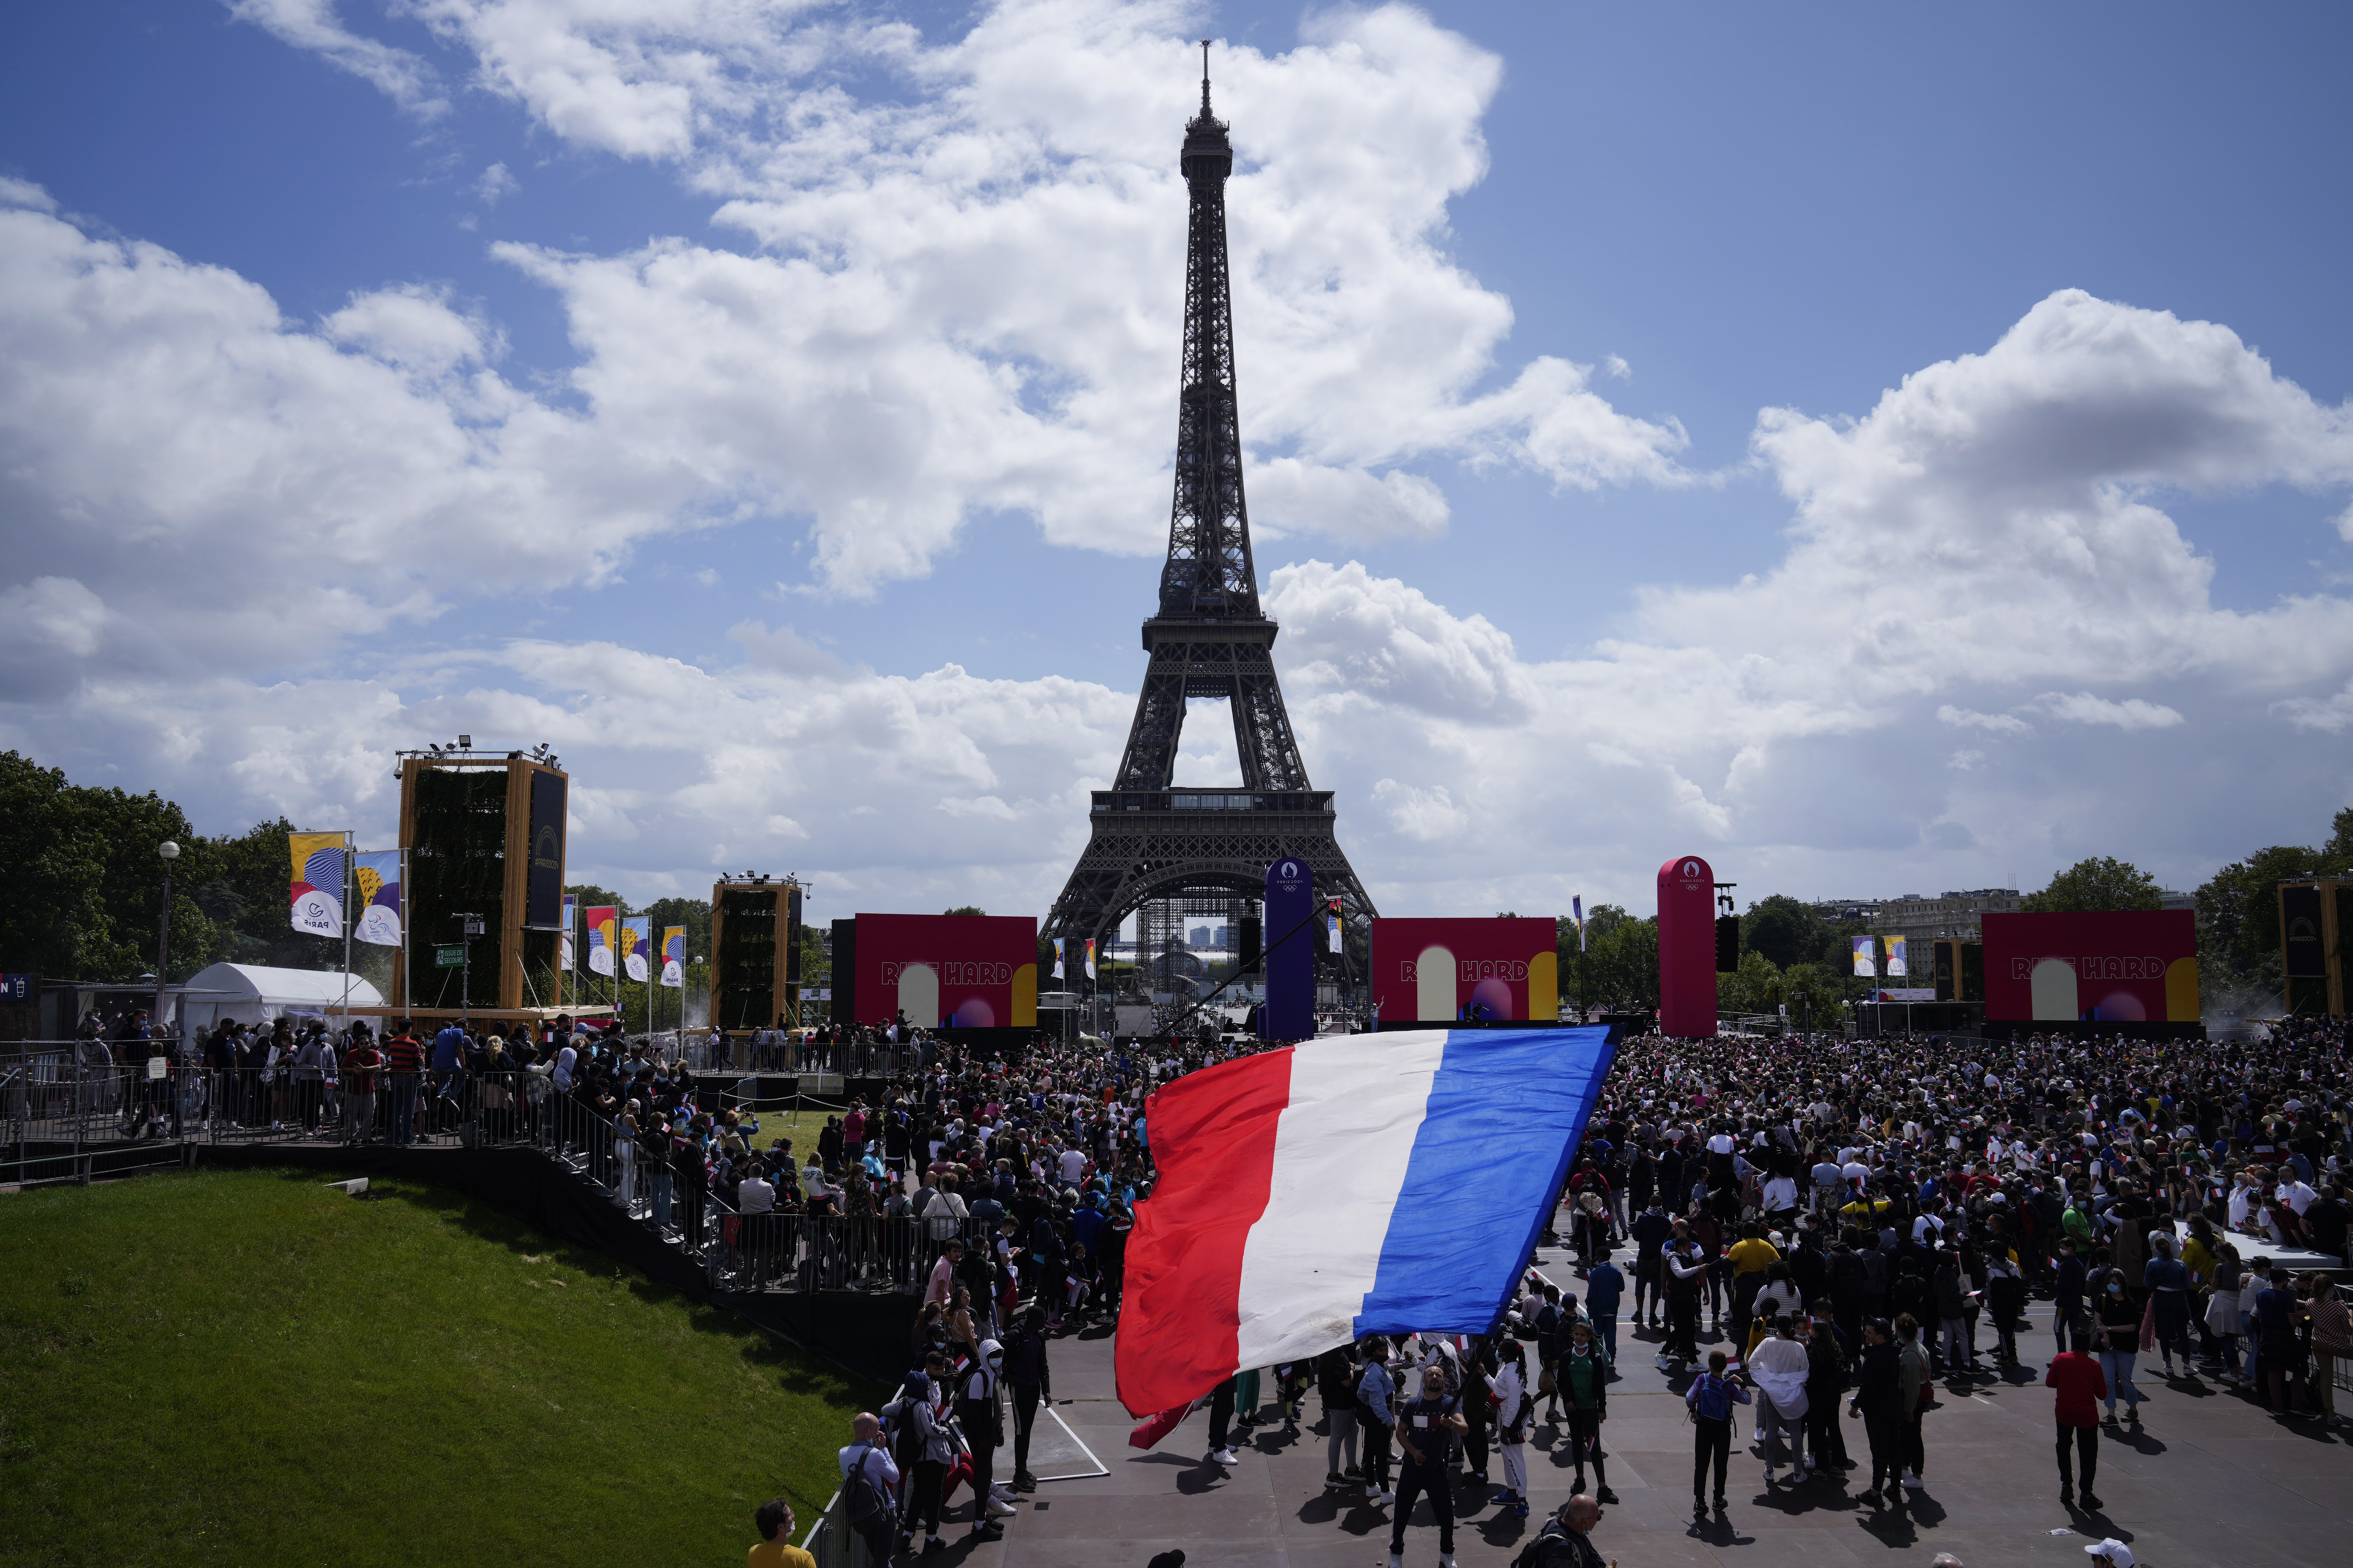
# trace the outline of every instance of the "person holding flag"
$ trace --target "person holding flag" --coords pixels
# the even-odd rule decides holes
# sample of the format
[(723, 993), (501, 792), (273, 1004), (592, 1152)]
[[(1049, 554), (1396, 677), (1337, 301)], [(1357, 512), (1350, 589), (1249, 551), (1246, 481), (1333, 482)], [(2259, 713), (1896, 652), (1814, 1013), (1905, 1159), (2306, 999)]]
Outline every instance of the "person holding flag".
[(1599, 1094), (1613, 1052), (1606, 1027), (1514, 1030), (1424, 1030), (1385, 1035), (1377, 1056), (1339, 1037), (1245, 1056), (1177, 1078), (1147, 1102), (1156, 1182), (1125, 1247), (1124, 1311), (1114, 1352), (1118, 1394), (1138, 1416), (1187, 1405), (1240, 1369), (1302, 1361), (1375, 1333), (1487, 1334), (1511, 1300)]

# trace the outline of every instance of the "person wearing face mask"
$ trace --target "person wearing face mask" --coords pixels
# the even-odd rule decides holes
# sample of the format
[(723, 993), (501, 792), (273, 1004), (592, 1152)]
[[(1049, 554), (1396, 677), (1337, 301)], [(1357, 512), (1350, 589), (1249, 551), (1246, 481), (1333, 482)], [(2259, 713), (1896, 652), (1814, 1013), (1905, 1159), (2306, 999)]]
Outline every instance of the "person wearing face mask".
[(2120, 1392), (2126, 1402), (2126, 1417), (2137, 1426), (2141, 1394), (2132, 1382), (2142, 1314), (2126, 1289), (2126, 1277), (2122, 1268), (2109, 1268), (2103, 1279), (2094, 1311), (2097, 1319), (2098, 1359), (2106, 1384), (2105, 1425), (2116, 1425), (2116, 1404)]

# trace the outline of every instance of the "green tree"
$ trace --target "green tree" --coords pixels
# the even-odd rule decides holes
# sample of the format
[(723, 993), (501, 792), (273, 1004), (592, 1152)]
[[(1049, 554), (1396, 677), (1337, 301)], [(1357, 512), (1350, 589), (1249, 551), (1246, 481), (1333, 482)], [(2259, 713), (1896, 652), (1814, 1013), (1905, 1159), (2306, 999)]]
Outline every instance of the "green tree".
[(192, 894), (207, 879), (207, 849), (178, 806), (154, 795), (71, 785), (61, 770), (46, 769), (13, 751), (0, 753), (0, 964), (58, 980), (135, 981), (153, 971), (161, 923), (164, 864), (156, 850), (166, 839), (182, 845), (184, 856), (174, 867), (171, 978), (181, 979), (213, 962), (222, 935)]
[(982, 917), (986, 915), (986, 910), (976, 906), (964, 905), (950, 908), (943, 911), (944, 916), (955, 916)]
[(1820, 962), (1832, 932), (1810, 904), (1786, 895), (1774, 895), (1752, 903), (1741, 924), (1743, 952), (1755, 952), (1779, 969), (1799, 962)]
[[(1619, 1012), (1656, 1006), (1658, 996), (1657, 940), (1655, 921), (1630, 917), (1622, 907), (1605, 904), (1589, 910), (1587, 921), (1587, 950), (1581, 960), (1577, 953), (1575, 926), (1568, 926), (1566, 950), (1561, 952), (1561, 988), (1581, 1004)], [(1577, 988), (1589, 983), (1591, 993), (1589, 1002)]]
[(1792, 1026), (1802, 1026), (1809, 1018), (1818, 1028), (1825, 1018), (1835, 1014), (1843, 992), (1834, 982), (1836, 972), (1818, 964), (1802, 963), (1790, 964), (1782, 972), (1780, 1001), (1789, 1005)]
[[(291, 872), (287, 837), (297, 826), (282, 816), (257, 824), (244, 833), (206, 839), (183, 858), (174, 880), (189, 879), (196, 901), (219, 930), (215, 961), (299, 969), (341, 969), (343, 942), (292, 931), (288, 920), (288, 887)], [(354, 968), (382, 987), (389, 984), (390, 951), (354, 943)], [(173, 947), (180, 950), (180, 922), (174, 915)], [(346, 920), (356, 922), (360, 910), (347, 908)]]
[(2027, 912), (2084, 912), (2160, 909), (2160, 890), (2155, 879), (2131, 864), (2106, 857), (2087, 858), (2055, 875), (2047, 888), (2022, 900), (2021, 908)]
[(2195, 891), (2201, 988), (2217, 997), (2234, 988), (2277, 992), (2283, 984), (2276, 885), (2283, 880), (2353, 872), (2353, 807), (2336, 813), (2331, 838), (2320, 848), (2274, 845), (2221, 868)]
[(565, 887), (564, 893), (576, 898), (578, 906), (582, 910), (591, 907), (614, 906), (623, 916), (633, 912), (627, 900), (616, 892), (594, 884), (580, 884)]
[(1752, 949), (1742, 952), (1736, 971), (1718, 975), (1718, 1005), (1721, 1012), (1741, 1014), (1765, 1014), (1774, 1012), (1783, 999), (1785, 984), (1782, 971), (1762, 953)]

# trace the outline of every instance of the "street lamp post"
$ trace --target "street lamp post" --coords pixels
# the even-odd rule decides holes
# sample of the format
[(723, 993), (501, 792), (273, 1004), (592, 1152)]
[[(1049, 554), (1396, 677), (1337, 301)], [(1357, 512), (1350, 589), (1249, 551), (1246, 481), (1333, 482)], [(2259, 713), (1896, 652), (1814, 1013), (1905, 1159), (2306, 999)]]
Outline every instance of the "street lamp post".
[(174, 841), (167, 840), (159, 845), (157, 852), (164, 864), (164, 874), (154, 1008), (153, 1016), (154, 1031), (160, 1036), (164, 1028), (165, 988), (168, 983), (168, 949), (172, 896), (171, 871), (173, 863), (180, 853), (180, 847)]
[(461, 912), (455, 917), (461, 921), (461, 971), (460, 1028), (470, 1033), (470, 946), (472, 939), (485, 933), (486, 926), (482, 914)]

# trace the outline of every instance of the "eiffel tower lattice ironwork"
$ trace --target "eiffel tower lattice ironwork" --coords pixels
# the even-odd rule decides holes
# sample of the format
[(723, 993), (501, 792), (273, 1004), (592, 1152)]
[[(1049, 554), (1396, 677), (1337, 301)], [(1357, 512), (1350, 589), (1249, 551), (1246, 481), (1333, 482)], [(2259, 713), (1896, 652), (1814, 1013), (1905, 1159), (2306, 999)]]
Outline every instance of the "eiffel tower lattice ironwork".
[[(1369, 917), (1375, 909), (1336, 841), (1332, 792), (1313, 789), (1293, 734), (1271, 656), (1278, 627), (1261, 609), (1251, 556), (1240, 440), (1223, 191), (1233, 163), (1227, 125), (1211, 113), (1206, 43), (1201, 110), (1187, 125), (1180, 163), (1190, 195), (1184, 349), (1171, 526), (1156, 614), (1142, 625), (1148, 668), (1114, 788), (1092, 795), (1092, 838), (1047, 919), (1047, 935), (1077, 939), (1109, 936), (1126, 914), (1150, 900), (1213, 893), (1256, 897), (1271, 861), (1296, 856), (1313, 867), (1320, 894), (1341, 896), (1351, 918)], [(1229, 703), (1242, 778), (1239, 788), (1178, 787), (1172, 779), (1189, 698), (1223, 698)]]

